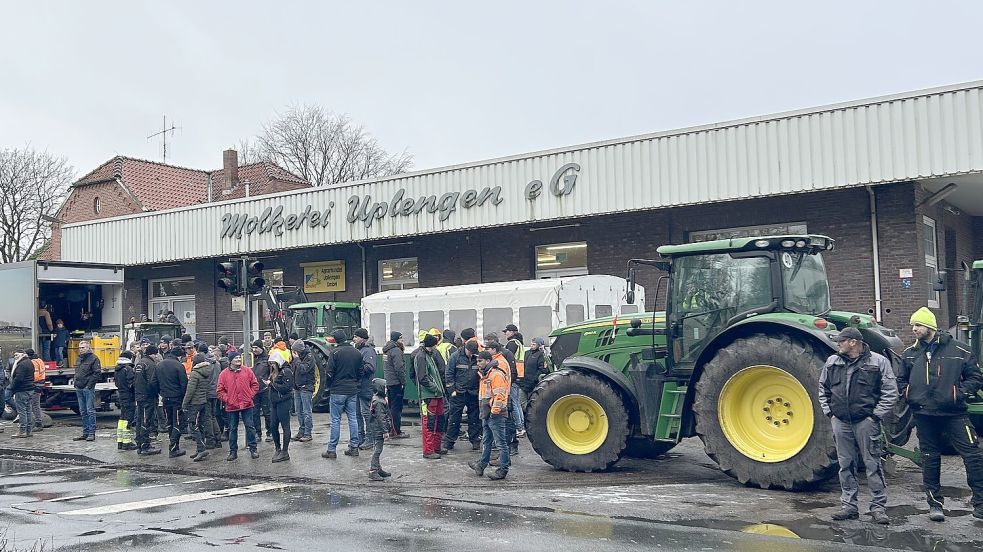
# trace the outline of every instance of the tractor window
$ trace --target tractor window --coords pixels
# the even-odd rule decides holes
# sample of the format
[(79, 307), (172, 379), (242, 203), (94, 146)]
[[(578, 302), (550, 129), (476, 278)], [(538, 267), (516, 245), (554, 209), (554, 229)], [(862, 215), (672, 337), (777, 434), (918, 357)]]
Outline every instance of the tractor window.
[(372, 336), (376, 336), (376, 341), (381, 341), (388, 338), (389, 334), (386, 330), (386, 313), (371, 313), (369, 316), (369, 331)]
[(611, 305), (605, 305), (599, 304), (595, 306), (595, 318), (599, 318), (612, 316), (613, 312)]
[(338, 329), (344, 330), (350, 339), (353, 336), (354, 332), (360, 325), (359, 315), (357, 311), (339, 309), (334, 311), (334, 325), (331, 331)]
[(621, 305), (621, 314), (626, 314), (637, 313), (639, 309), (637, 305), (632, 304), (630, 305)]
[(474, 309), (463, 309), (461, 310), (449, 310), (449, 328), (460, 334), (461, 330), (468, 328), (477, 329), (477, 311)]
[(444, 311), (420, 311), (418, 314), (418, 322), (421, 330), (428, 330), (432, 328), (435, 328), (441, 331), (445, 329), (444, 322)]
[(574, 304), (568, 304), (566, 307), (566, 319), (565, 323), (568, 325), (585, 321), (585, 310), (584, 305)]
[(800, 255), (787, 252), (782, 252), (781, 259), (783, 276), (785, 308), (798, 313), (818, 315), (823, 314), (830, 310), (830, 297), (826, 273), (821, 255)]
[(314, 309), (299, 309), (293, 310), (292, 317), (292, 331), (297, 333), (302, 340), (316, 336), (315, 329), (316, 322)]
[(525, 341), (523, 345), (530, 346), (534, 337), (547, 337), (553, 329), (553, 312), (552, 307), (548, 306), (519, 307), (519, 326)]
[(414, 348), (418, 343), (417, 337), (414, 331), (414, 313), (410, 312), (395, 312), (390, 314), (390, 331), (397, 331), (403, 335), (406, 345)]

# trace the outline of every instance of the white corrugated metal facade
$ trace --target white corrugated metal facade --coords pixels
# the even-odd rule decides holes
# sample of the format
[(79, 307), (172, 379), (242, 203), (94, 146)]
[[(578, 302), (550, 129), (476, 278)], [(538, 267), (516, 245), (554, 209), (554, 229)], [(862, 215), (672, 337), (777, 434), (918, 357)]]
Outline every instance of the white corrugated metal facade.
[[(542, 152), (344, 185), (68, 225), (62, 229), (63, 260), (133, 265), (379, 239), (676, 206), (983, 172), (983, 85), (983, 81), (826, 107)], [(466, 208), (458, 200), (457, 209), (441, 222), (439, 212), (384, 217), (367, 228), (361, 221), (347, 222), (349, 198), (371, 196), (371, 202), (389, 201), (400, 188), (412, 199), (501, 186), (501, 204)], [(331, 206), (329, 225), (286, 230), (279, 237), (271, 232), (220, 238), (225, 213), (259, 216), (265, 208), (283, 207), (283, 214), (302, 213), (307, 205), (322, 212)], [(551, 177), (567, 163), (578, 163), (576, 185), (569, 195), (558, 197), (549, 192)], [(543, 181), (543, 194), (530, 202), (523, 191), (533, 179)]]

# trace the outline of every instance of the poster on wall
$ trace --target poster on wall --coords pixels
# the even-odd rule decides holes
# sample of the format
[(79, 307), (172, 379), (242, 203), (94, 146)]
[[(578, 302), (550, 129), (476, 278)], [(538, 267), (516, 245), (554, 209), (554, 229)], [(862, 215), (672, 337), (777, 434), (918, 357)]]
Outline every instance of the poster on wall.
[(345, 291), (345, 261), (341, 260), (313, 263), (305, 263), (301, 264), (304, 271), (304, 293), (310, 293)]

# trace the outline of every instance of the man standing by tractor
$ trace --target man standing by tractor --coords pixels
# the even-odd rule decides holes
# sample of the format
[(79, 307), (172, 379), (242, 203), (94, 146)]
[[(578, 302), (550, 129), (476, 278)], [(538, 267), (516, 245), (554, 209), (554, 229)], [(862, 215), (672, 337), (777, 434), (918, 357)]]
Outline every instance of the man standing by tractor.
[(940, 450), (946, 438), (962, 458), (972, 493), (973, 515), (983, 520), (983, 452), (979, 447), (979, 438), (966, 413), (967, 409), (966, 399), (975, 396), (983, 385), (983, 377), (976, 359), (967, 345), (954, 339), (947, 332), (939, 332), (935, 315), (927, 307), (922, 307), (911, 316), (910, 321), (916, 342), (902, 353), (903, 364), (897, 381), (914, 415), (922, 457), (923, 482), (929, 505), (929, 519), (938, 522), (945, 520), (940, 479), (941, 460)]
[(444, 388), (442, 380), (442, 376), (445, 372), (442, 358), (435, 348), (439, 341), (436, 336), (428, 333), (424, 336), (422, 344), (413, 354), (414, 373), (418, 386), (420, 399), (423, 455), (425, 459), (440, 459), (441, 452), (446, 453), (446, 449), (441, 449), (445, 424)]
[(331, 430), (326, 450), (321, 454), (322, 458), (333, 459), (337, 458), (336, 450), (340, 440), (341, 422), (342, 413), (346, 415), (349, 433), (349, 444), (343, 455), (351, 457), (359, 456), (359, 440), (357, 414), (357, 403), (360, 377), (364, 361), (362, 355), (351, 345), (344, 330), (339, 329), (332, 332), (331, 336), (337, 345), (332, 352), (328, 366), (327, 375), (330, 392), (329, 400), (331, 419)]
[(874, 522), (885, 525), (890, 523), (886, 510), (887, 499), (882, 459), (884, 452), (880, 420), (891, 411), (898, 399), (897, 382), (889, 360), (880, 354), (872, 352), (858, 329), (849, 326), (831, 339), (838, 343), (838, 353), (829, 357), (822, 370), (819, 381), (819, 402), (824, 413), (830, 418), (839, 466), (842, 509), (831, 516), (833, 520), (858, 519), (858, 484), (856, 474), (859, 461), (863, 461), (871, 494), (870, 514)]

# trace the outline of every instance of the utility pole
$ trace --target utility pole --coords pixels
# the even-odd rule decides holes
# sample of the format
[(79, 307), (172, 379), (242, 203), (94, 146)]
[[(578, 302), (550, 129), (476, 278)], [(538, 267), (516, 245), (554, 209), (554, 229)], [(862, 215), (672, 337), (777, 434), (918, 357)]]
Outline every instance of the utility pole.
[(151, 135), (146, 138), (149, 140), (157, 136), (162, 136), (163, 143), (162, 154), (162, 162), (166, 163), (167, 150), (167, 146), (166, 137), (168, 132), (174, 132), (177, 127), (172, 124), (170, 128), (167, 127), (166, 118), (166, 114), (163, 118), (163, 126), (162, 130)]
[(247, 273), (250, 257), (244, 256), (241, 257), (238, 269), (240, 270), (240, 282), (242, 282), (245, 304), (245, 309), (243, 317), (243, 333), (244, 337), (243, 354), (249, 353), (248, 357), (244, 357), (249, 361), (248, 365), (253, 367), (253, 356), (251, 350), (251, 345), (252, 341), (251, 334), (251, 326), (252, 298), (250, 293), (245, 290), (245, 283), (248, 277)]

